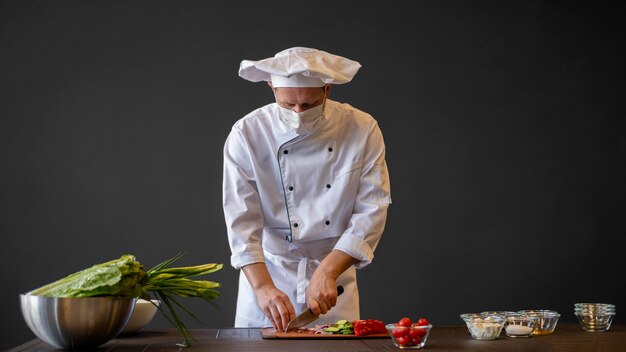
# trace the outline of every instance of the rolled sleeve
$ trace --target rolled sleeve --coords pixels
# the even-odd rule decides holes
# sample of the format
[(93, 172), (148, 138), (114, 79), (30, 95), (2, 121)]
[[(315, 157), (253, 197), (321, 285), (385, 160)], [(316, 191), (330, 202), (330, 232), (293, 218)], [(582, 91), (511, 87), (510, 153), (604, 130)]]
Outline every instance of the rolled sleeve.
[(263, 247), (259, 244), (247, 244), (239, 247), (236, 251), (232, 252), (231, 259), (231, 264), (233, 268), (238, 269), (244, 266), (251, 264), (265, 261), (264, 256)]
[(356, 268), (360, 269), (368, 265), (372, 262), (374, 255), (374, 251), (370, 245), (364, 240), (357, 236), (350, 234), (344, 234), (335, 245), (334, 249), (339, 250), (343, 252), (356, 259), (357, 259), (357, 263), (355, 265)]

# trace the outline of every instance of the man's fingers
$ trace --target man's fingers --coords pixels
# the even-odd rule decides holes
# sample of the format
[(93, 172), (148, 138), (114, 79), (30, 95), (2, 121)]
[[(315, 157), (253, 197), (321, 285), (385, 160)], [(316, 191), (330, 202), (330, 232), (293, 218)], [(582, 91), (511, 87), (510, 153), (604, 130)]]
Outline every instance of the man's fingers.
[(328, 304), (325, 302), (320, 302), (318, 301), (321, 313), (323, 314), (327, 313), (330, 308)]
[(293, 320), (296, 316), (295, 310), (293, 306), (289, 300), (288, 299), (284, 302), (287, 310), (288, 317), (288, 321), (289, 321)]
[(271, 306), (270, 310), (272, 311), (271, 318), (272, 320), (276, 331), (280, 331), (284, 330), (284, 327), (282, 323), (281, 315), (279, 309), (275, 306)]
[(312, 312), (313, 314), (318, 315), (326, 313), (327, 310), (323, 304), (315, 298), (310, 298), (308, 301), (308, 306)]
[(273, 315), (271, 311), (271, 307), (268, 306), (263, 308), (263, 311), (265, 315), (270, 321), (272, 324), (274, 328), (274, 329), (278, 331), (278, 329), (275, 322), (274, 323)]
[(329, 310), (330, 308), (335, 306), (337, 302), (337, 298), (338, 298), (336, 294), (334, 294), (329, 297), (330, 299), (329, 298), (330, 305)]
[(289, 323), (291, 319), (289, 313), (289, 311), (285, 304), (281, 302), (282, 303), (278, 305), (278, 309), (280, 314), (281, 323), (283, 327), (283, 331), (285, 327), (286, 328)]

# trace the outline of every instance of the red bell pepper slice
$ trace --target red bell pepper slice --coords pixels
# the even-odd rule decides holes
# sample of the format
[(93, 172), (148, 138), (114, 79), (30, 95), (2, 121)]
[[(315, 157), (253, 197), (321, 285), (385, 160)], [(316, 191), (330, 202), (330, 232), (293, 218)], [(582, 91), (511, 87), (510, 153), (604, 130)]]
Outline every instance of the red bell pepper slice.
[(353, 327), (355, 335), (359, 336), (375, 334), (385, 334), (387, 333), (385, 325), (382, 321), (373, 319), (369, 319), (365, 320), (358, 320), (353, 322)]

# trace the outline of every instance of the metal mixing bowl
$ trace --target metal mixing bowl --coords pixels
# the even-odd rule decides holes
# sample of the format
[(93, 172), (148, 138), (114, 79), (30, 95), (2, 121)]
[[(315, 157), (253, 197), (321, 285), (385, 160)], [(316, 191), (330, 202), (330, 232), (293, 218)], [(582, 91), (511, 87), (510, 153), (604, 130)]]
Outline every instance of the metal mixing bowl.
[(20, 294), (20, 300), (22, 314), (27, 324), (34, 334), (43, 341), (58, 348), (69, 349), (96, 347), (112, 339), (124, 328), (134, 309), (136, 298), (95, 297), (75, 298), (58, 298), (38, 296), (27, 294)]

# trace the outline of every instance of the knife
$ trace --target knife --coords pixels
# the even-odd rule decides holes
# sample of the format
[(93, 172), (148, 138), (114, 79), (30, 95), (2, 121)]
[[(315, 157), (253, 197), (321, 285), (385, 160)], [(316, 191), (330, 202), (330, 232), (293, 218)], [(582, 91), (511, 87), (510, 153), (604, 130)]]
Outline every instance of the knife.
[[(304, 326), (316, 320), (320, 316), (315, 314), (309, 309), (308, 309), (297, 316), (289, 322), (284, 332), (288, 332)], [(343, 286), (337, 286), (337, 296), (340, 296), (344, 291)]]

